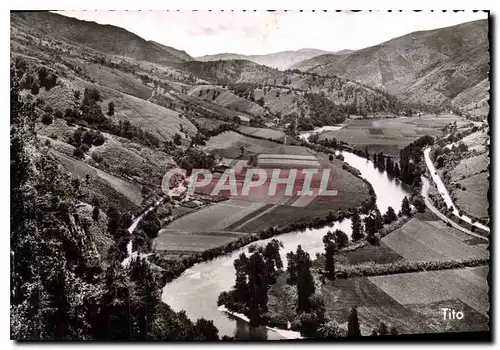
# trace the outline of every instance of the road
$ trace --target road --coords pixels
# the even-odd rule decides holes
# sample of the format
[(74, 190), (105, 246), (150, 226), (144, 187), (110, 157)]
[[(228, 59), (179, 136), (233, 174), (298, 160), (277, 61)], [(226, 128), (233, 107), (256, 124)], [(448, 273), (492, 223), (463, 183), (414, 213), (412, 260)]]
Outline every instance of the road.
[[(140, 221), (144, 218), (144, 216), (157, 207), (167, 198), (178, 197), (182, 194), (187, 191), (187, 187), (183, 183), (179, 183), (177, 186), (169, 190), (165, 197), (160, 198), (157, 202), (151, 203), (148, 208), (144, 210), (142, 214), (136, 218), (128, 229), (128, 232), (132, 235)], [(140, 257), (146, 257), (154, 254), (153, 253), (143, 254), (138, 254), (137, 252), (133, 252), (133, 239), (131, 239), (127, 246), (127, 256), (121, 263), (123, 267), (127, 266), (133, 257), (139, 256)]]
[(427, 167), (433, 180), (436, 185), (439, 192), (443, 198), (447, 206), (453, 208), (453, 214), (464, 221), (477, 227), (485, 231), (490, 232), (490, 228), (478, 222), (472, 223), (472, 219), (464, 215), (460, 215), (459, 210), (455, 205), (452, 200), (444, 184), (439, 175), (438, 175), (430, 157), (431, 146), (424, 150), (424, 156)]
[(451, 224), (455, 228), (463, 232), (476, 238), (481, 239), (488, 243), (489, 239), (485, 237), (466, 229), (447, 217), (443, 214), (433, 205), (428, 196), (428, 192), (430, 187), (430, 184), (428, 179), (422, 176), (422, 194), (425, 203), (428, 208), (437, 216), (443, 221)]

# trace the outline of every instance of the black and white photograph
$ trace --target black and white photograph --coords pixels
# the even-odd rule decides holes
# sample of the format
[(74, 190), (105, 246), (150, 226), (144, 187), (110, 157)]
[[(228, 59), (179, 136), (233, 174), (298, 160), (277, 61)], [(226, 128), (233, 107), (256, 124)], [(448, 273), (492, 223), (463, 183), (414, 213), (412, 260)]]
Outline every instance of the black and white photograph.
[(10, 11), (10, 339), (15, 341), (232, 342), (273, 341), (292, 343), (309, 341), (354, 342), (445, 340), (492, 340), (492, 188), (490, 149), (492, 119), (491, 86), (492, 14), (486, 10), (359, 10), (215, 10), (82, 11)]

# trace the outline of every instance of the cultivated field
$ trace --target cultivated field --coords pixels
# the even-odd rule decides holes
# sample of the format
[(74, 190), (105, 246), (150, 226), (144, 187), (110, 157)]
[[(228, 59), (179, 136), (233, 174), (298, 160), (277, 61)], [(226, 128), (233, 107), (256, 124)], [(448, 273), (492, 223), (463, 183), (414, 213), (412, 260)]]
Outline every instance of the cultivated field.
[(344, 141), (355, 147), (361, 148), (368, 147), (370, 153), (381, 151), (392, 156), (399, 157), (399, 150), (408, 144), (422, 136), (426, 135), (435, 136), (441, 135), (441, 130), (445, 125), (457, 121), (457, 124), (466, 123), (461, 117), (450, 115), (426, 115), (421, 117), (376, 119), (354, 120), (342, 129), (335, 131), (330, 131), (320, 134), (319, 139), (322, 140), (326, 138), (331, 139), (335, 138), (339, 141)]
[[(389, 327), (394, 326), (401, 333), (429, 333), (433, 331), (428, 322), (414, 311), (402, 305), (367, 278), (361, 277), (362, 278), (340, 279), (328, 282), (320, 289), (326, 304), (327, 315), (334, 319), (340, 323), (346, 323), (352, 307), (357, 307), (361, 333), (367, 336), (371, 334), (374, 328), (383, 322)], [(408, 294), (412, 294), (408, 289)]]
[(191, 230), (216, 231), (223, 230), (235, 222), (257, 210), (266, 204), (264, 203), (258, 203), (240, 200), (238, 199), (231, 199), (231, 200), (220, 202), (194, 212), (185, 215), (166, 226), (168, 229)]
[(257, 139), (245, 136), (232, 131), (229, 131), (210, 138), (207, 143), (204, 149), (213, 153), (229, 158), (237, 158), (241, 156), (241, 147), (244, 147), (246, 154), (276, 154), (299, 155), (311, 155), (311, 152), (306, 148), (298, 146), (284, 145), (274, 142), (266, 140)]
[(406, 260), (423, 260), (427, 261), (448, 260), (461, 260), (473, 258), (488, 258), (489, 254), (484, 248), (465, 243), (472, 238), (471, 237), (453, 228), (449, 228), (443, 223), (439, 221), (420, 221), (419, 219), (413, 218), (404, 225), (383, 238), (382, 242)]
[(176, 254), (180, 255), (200, 252), (226, 244), (244, 235), (243, 233), (224, 231), (189, 230), (183, 230), (169, 228), (160, 230), (157, 237), (154, 242), (154, 249), (161, 252), (168, 252), (168, 254)]
[(96, 63), (86, 64), (86, 68), (90, 78), (94, 79), (97, 84), (108, 87), (126, 94), (134, 96), (143, 99), (148, 99), (151, 95), (153, 89), (143, 84), (139, 78), (131, 74)]
[(472, 176), (459, 181), (457, 182), (463, 187), (465, 187), (466, 191), (459, 190), (455, 190), (456, 199), (457, 205), (467, 213), (470, 213), (473, 217), (480, 218), (489, 218), (488, 209), (489, 205), (487, 195), (488, 189), (490, 184), (488, 179), (489, 173), (484, 171), (483, 173)]
[(237, 129), (242, 133), (248, 135), (266, 139), (270, 139), (280, 141), (284, 140), (286, 136), (282, 131), (273, 129), (263, 128), (258, 128), (247, 126), (241, 126)]
[[(489, 309), (488, 284), (484, 276), (488, 267), (484, 266), (472, 269), (468, 268), (464, 269), (442, 270), (369, 277), (368, 279), (378, 287), (399, 303), (403, 305), (414, 304), (426, 304), (448, 300), (459, 299), (479, 313), (486, 315)], [(474, 272), (475, 269), (481, 270), (478, 272)]]
[(451, 181), (454, 182), (474, 175), (483, 172), (487, 171), (490, 163), (489, 152), (468, 158), (463, 159), (451, 172)]

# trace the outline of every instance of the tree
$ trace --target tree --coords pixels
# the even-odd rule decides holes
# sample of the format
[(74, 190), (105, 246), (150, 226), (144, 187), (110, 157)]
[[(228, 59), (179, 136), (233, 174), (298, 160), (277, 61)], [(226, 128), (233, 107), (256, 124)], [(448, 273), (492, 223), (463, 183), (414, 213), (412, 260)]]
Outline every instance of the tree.
[(335, 238), (335, 242), (337, 246), (338, 249), (341, 249), (347, 246), (349, 241), (349, 239), (347, 235), (344, 231), (336, 229), (334, 233)]
[(352, 307), (350, 314), (348, 318), (348, 327), (347, 336), (350, 337), (360, 337), (361, 335), (360, 328), (357, 311), (356, 307)]
[(363, 225), (362, 227), (361, 219), (357, 210), (358, 209), (354, 209), (354, 211), (351, 217), (352, 238), (354, 241), (358, 241), (364, 238)]
[(244, 146), (240, 146), (240, 151), (242, 156), (243, 155), (245, 151), (245, 147)]
[(98, 222), (99, 220), (99, 216), (100, 212), (99, 207), (96, 206), (93, 208), (92, 217), (95, 222)]
[(336, 248), (335, 243), (330, 241), (326, 246), (325, 251), (325, 269), (329, 278), (334, 280), (335, 276), (335, 267), (334, 258), (335, 250)]
[(260, 97), (257, 101), (258, 104), (262, 107), (264, 106), (265, 102), (264, 98), (262, 97)]
[(368, 148), (369, 147), (365, 146), (365, 157), (366, 159), (370, 159), (369, 150), (368, 152)]
[(405, 196), (402, 201), (402, 205), (401, 210), (402, 214), (406, 216), (411, 216), (411, 209), (409, 201), (407, 197)]
[(333, 161), (334, 159), (333, 153), (332, 155), (330, 152), (329, 157), (329, 161)]
[(384, 335), (388, 335), (388, 329), (385, 323), (381, 322), (378, 327), (377, 331), (379, 335), (383, 336)]
[(394, 210), (390, 205), (387, 209), (386, 213), (384, 215), (384, 222), (385, 224), (389, 224), (397, 220), (397, 216)]
[(40, 87), (39, 83), (36, 81), (35, 80), (31, 86), (31, 94), (36, 95), (39, 93)]
[(177, 145), (181, 145), (181, 135), (177, 133), (175, 133), (174, 138), (174, 144)]
[(426, 208), (425, 202), (424, 201), (421, 195), (415, 195), (412, 201), (413, 206), (414, 205), (418, 212), (422, 213), (425, 212)]
[(53, 119), (52, 115), (48, 113), (44, 113), (41, 120), (43, 124), (48, 125), (52, 124), (53, 120)]
[(108, 111), (107, 113), (109, 116), (113, 116), (115, 111), (115, 106), (114, 101), (113, 103), (112, 101), (108, 103)]
[(308, 253), (304, 251), (300, 244), (297, 248), (296, 253), (290, 252), (287, 255), (288, 265), (287, 270), (289, 274), (289, 278), (287, 279), (287, 283), (297, 285), (298, 302), (297, 309), (298, 312), (309, 312), (311, 308), (310, 299), (309, 301), (310, 296), (314, 294), (315, 289), (314, 282), (310, 269), (312, 264)]
[(78, 159), (83, 159), (85, 156), (83, 151), (82, 148), (78, 147), (76, 147), (73, 152), (73, 156)]
[(395, 327), (393, 326), (392, 326), (389, 331), (390, 335), (398, 335), (399, 333)]

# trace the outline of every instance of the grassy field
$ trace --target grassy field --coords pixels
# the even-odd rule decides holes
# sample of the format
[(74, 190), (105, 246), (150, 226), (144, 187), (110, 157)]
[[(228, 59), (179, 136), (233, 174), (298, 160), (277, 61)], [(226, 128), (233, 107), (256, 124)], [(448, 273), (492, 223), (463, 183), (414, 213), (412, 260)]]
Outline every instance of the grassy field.
[(471, 237), (455, 229), (446, 227), (446, 225), (439, 221), (434, 222), (430, 221), (425, 222), (415, 218), (413, 218), (404, 225), (383, 238), (382, 242), (398, 254), (408, 260), (424, 260), (428, 261), (437, 260), (447, 260), (451, 259), (460, 260), (471, 258), (486, 258), (490, 255), (485, 249), (467, 244), (466, 240), (470, 239)]
[[(101, 164), (102, 168), (111, 173), (139, 177), (144, 182), (152, 184), (160, 184), (161, 178), (167, 170), (173, 166), (174, 162), (171, 156), (159, 151), (152, 149), (124, 138), (104, 133), (103, 134), (106, 140), (104, 144), (99, 146), (92, 146), (87, 153), (86, 162), (97, 167), (95, 163), (89, 156), (94, 154), (102, 158)], [(72, 156), (74, 147), (66, 142), (78, 127), (74, 126), (68, 126), (64, 120), (58, 119), (54, 119), (53, 123), (49, 125), (44, 125), (40, 123), (38, 133), (43, 137), (57, 137), (57, 140), (50, 139), (51, 144), (54, 149), (69, 156)]]
[(367, 245), (359, 249), (353, 251), (347, 252), (345, 258), (348, 263), (354, 265), (359, 264), (366, 263), (371, 261), (377, 264), (383, 264), (392, 263), (403, 259), (403, 257), (390, 248), (384, 243), (381, 243), (380, 246)]
[(457, 181), (474, 175), (483, 172), (487, 171), (490, 163), (489, 153), (487, 152), (482, 154), (461, 160), (455, 168), (451, 172), (451, 179), (453, 183)]
[(470, 213), (473, 217), (480, 218), (488, 218), (488, 209), (489, 205), (487, 196), (487, 192), (490, 184), (488, 180), (489, 172), (483, 172), (483, 173), (472, 176), (459, 181), (457, 182), (463, 187), (465, 187), (466, 191), (460, 190), (455, 190), (457, 205), (464, 210), (465, 213)]
[(235, 232), (198, 229), (186, 230), (168, 228), (160, 230), (157, 237), (154, 242), (154, 249), (158, 251), (165, 252), (172, 254), (186, 254), (200, 252), (226, 244), (240, 237), (245, 234)]
[(232, 131), (229, 131), (210, 138), (207, 143), (204, 149), (227, 158), (237, 158), (241, 156), (241, 147), (244, 147), (246, 154), (277, 154), (300, 155), (311, 155), (311, 152), (306, 148), (298, 146), (284, 145), (265, 140), (257, 139), (245, 136)]
[(166, 228), (170, 229), (189, 230), (196, 230), (213, 231), (222, 230), (248, 215), (261, 208), (266, 203), (258, 203), (234, 199), (231, 200), (220, 202), (194, 212), (185, 215), (169, 224)]
[(430, 115), (426, 115), (421, 117), (377, 119), (366, 119), (353, 121), (343, 128), (336, 131), (330, 131), (320, 134), (319, 139), (322, 140), (326, 138), (331, 139), (335, 138), (339, 141), (345, 141), (354, 147), (361, 148), (368, 147), (370, 153), (381, 151), (392, 156), (399, 157), (399, 150), (408, 144), (422, 136), (426, 135), (435, 136), (441, 135), (441, 128), (450, 123), (457, 121), (457, 124), (461, 123), (465, 123), (461, 117), (450, 115), (442, 115), (438, 116)]
[[(235, 95), (232, 91), (213, 85), (199, 85), (191, 88), (188, 92), (189, 95), (210, 103), (216, 104), (229, 109), (237, 111), (243, 111), (249, 114), (257, 116), (261, 116), (265, 114), (265, 109), (256, 103), (242, 97)], [(213, 94), (215, 90), (218, 93), (215, 99), (213, 99)]]
[(66, 169), (77, 177), (85, 185), (85, 179), (86, 175), (90, 175), (90, 183), (88, 187), (99, 195), (102, 203), (108, 202), (118, 208), (126, 210), (135, 210), (140, 207), (142, 201), (141, 186), (124, 180), (92, 167), (85, 163), (74, 159), (52, 149), (52, 154), (59, 160)]
[(61, 79), (61, 84), (48, 91), (41, 89), (39, 96), (45, 100), (46, 105), (50, 105), (56, 110), (58, 109), (64, 112), (66, 108), (72, 108), (75, 106), (73, 94), (75, 90), (79, 90), (83, 99), (83, 92), (84, 88), (96, 88), (100, 91), (101, 100), (100, 105), (104, 114), (108, 111), (108, 102), (114, 102), (115, 106), (115, 114), (110, 118), (116, 123), (128, 120), (134, 125), (152, 133), (157, 136), (160, 140), (172, 140), (176, 133), (182, 134), (180, 131), (181, 124), (184, 131), (190, 135), (196, 134), (196, 127), (186, 118), (180, 116), (179, 113), (140, 98), (126, 94), (108, 87), (86, 81), (79, 78), (73, 79)]
[(139, 78), (131, 74), (96, 63), (86, 64), (86, 68), (89, 75), (97, 84), (108, 87), (113, 89), (145, 100), (149, 98), (153, 89), (143, 84)]
[(395, 326), (400, 333), (428, 333), (433, 331), (428, 322), (415, 312), (398, 302), (378, 287), (367, 278), (353, 278), (351, 279), (341, 279), (333, 281), (329, 281), (320, 289), (326, 303), (326, 312), (329, 317), (342, 324), (346, 323), (351, 309), (353, 306), (357, 307), (360, 326), (362, 335), (370, 335), (373, 329), (379, 325), (382, 320), (388, 327)]
[[(488, 284), (485, 278), (474, 272), (470, 269), (461, 269), (432, 271), (400, 274), (370, 277), (368, 279), (399, 303), (403, 305), (414, 304), (427, 304), (446, 300), (459, 299), (479, 313), (486, 315), (489, 309)], [(488, 266), (476, 268), (474, 269), (488, 269)]]
[(286, 136), (282, 131), (273, 129), (263, 128), (258, 128), (247, 126), (240, 126), (237, 130), (244, 134), (253, 136), (266, 139), (271, 139), (279, 141), (283, 141)]

